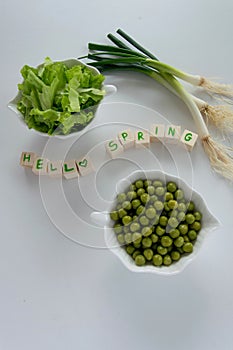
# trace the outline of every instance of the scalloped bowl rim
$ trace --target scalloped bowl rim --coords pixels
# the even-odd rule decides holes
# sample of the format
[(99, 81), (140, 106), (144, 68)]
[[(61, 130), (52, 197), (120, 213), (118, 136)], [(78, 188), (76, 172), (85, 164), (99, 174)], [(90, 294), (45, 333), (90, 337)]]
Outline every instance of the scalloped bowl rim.
[(108, 214), (111, 210), (113, 206), (105, 214), (105, 223), (104, 228), (106, 245), (121, 261), (128, 269), (134, 272), (154, 273), (161, 275), (172, 275), (177, 274), (184, 270), (197, 256), (206, 238), (207, 234), (216, 229), (220, 226), (220, 222), (210, 211), (206, 203), (201, 194), (192, 188), (181, 178), (171, 174), (158, 170), (137, 170), (120, 180), (117, 184), (117, 190), (119, 189), (118, 193), (126, 188), (129, 183), (140, 178), (149, 179), (151, 178), (166, 179), (166, 181), (175, 181), (184, 191), (187, 199), (187, 191), (190, 194), (196, 205), (201, 211), (203, 215), (202, 224), (202, 228), (198, 235), (197, 241), (195, 243), (193, 252), (186, 256), (182, 257), (179, 261), (174, 263), (167, 267), (158, 267), (151, 265), (140, 267), (135, 264), (133, 260), (122, 247), (120, 247), (117, 241), (116, 236), (113, 230), (110, 226), (112, 222), (109, 218)]

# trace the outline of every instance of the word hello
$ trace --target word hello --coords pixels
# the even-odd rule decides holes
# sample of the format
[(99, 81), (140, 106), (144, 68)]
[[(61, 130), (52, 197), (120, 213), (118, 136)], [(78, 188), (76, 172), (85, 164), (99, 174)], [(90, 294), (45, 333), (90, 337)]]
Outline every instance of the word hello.
[[(181, 136), (181, 126), (170, 125), (166, 126), (162, 124), (152, 124), (149, 131), (141, 130), (132, 131), (131, 129), (123, 130), (118, 134), (117, 138), (106, 141), (105, 146), (107, 152), (111, 158), (115, 158), (129, 148), (134, 147), (138, 148), (145, 147), (149, 147), (150, 143), (157, 142), (166, 142), (174, 144), (181, 144), (189, 151), (191, 152), (198, 138), (197, 134), (186, 129), (184, 131)], [(89, 156), (86, 156), (78, 160), (72, 159), (64, 162), (60, 160), (52, 161), (42, 157), (38, 157), (34, 152), (22, 152), (20, 160), (20, 165), (24, 167), (29, 167), (37, 175), (48, 175), (52, 177), (59, 177), (63, 176), (67, 179), (75, 178), (79, 176), (85, 176), (94, 171), (95, 170), (92, 162)]]

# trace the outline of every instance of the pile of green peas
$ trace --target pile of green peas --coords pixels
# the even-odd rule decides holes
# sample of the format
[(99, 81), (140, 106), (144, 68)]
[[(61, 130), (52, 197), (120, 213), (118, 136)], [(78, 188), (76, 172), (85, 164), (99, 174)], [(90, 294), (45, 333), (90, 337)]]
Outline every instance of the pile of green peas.
[(202, 214), (196, 209), (194, 203), (185, 199), (184, 192), (179, 188), (175, 182), (165, 182), (158, 180), (145, 180), (139, 179), (131, 184), (126, 191), (117, 195), (117, 203), (115, 209), (109, 214), (114, 223), (114, 230), (120, 245), (123, 246), (138, 266), (149, 264), (156, 266), (168, 266), (177, 261), (185, 255), (192, 253), (194, 245), (201, 227)]

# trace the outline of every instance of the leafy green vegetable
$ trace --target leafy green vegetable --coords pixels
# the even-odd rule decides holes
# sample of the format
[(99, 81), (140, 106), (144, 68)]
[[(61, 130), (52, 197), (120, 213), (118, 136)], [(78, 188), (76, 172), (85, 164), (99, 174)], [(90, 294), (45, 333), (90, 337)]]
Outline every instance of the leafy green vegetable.
[(63, 62), (52, 62), (50, 58), (46, 58), (43, 65), (36, 68), (30, 67), (26, 65), (21, 69), (21, 73), (24, 79), (22, 83), (18, 84), (18, 88), (21, 93), (21, 98), (17, 105), (18, 110), (21, 112), (28, 127), (50, 135), (61, 134), (65, 135), (77, 130), (84, 128), (93, 118), (98, 105), (104, 95), (104, 91), (101, 86), (104, 80), (104, 76), (100, 74), (95, 75), (92, 70), (83, 65), (75, 65), (69, 69)]

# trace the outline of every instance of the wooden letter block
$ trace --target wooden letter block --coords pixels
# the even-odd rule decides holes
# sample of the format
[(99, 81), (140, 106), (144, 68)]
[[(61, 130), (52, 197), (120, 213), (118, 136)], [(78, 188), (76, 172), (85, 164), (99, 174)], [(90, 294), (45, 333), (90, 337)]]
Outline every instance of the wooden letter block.
[(198, 138), (198, 135), (195, 133), (186, 129), (183, 133), (180, 140), (183, 145), (191, 152)]
[(79, 176), (79, 173), (76, 165), (76, 161), (74, 159), (72, 160), (68, 160), (63, 163), (63, 174), (66, 179), (70, 179), (75, 178)]
[(119, 140), (122, 145), (125, 148), (123, 149), (127, 149), (134, 146), (134, 136), (133, 132), (130, 129), (126, 129), (128, 130), (121, 131), (118, 135)]
[(80, 175), (83, 176), (87, 175), (95, 170), (91, 160), (89, 156), (86, 156), (76, 161)]
[(20, 165), (25, 167), (29, 167), (32, 168), (34, 161), (36, 157), (36, 154), (32, 152), (22, 152), (20, 160)]
[(36, 157), (33, 164), (32, 171), (35, 173), (33, 174), (40, 175), (46, 175), (48, 174), (47, 170), (48, 160), (44, 158), (40, 157)]
[(172, 143), (175, 144), (179, 142), (181, 134), (181, 127), (179, 126), (173, 125), (169, 125), (166, 127), (165, 134), (165, 138), (168, 143)]
[(105, 145), (107, 153), (112, 157), (110, 158), (116, 158), (116, 157), (124, 152), (124, 148), (123, 147), (118, 139), (113, 139), (115, 140), (108, 140)]
[(150, 128), (150, 141), (153, 142), (158, 142), (163, 140), (164, 139), (165, 127), (163, 124), (152, 124)]
[(48, 175), (51, 177), (62, 177), (62, 161), (60, 160), (56, 161), (49, 161), (48, 164)]
[(142, 130), (137, 130), (135, 133), (135, 144), (136, 148), (147, 147), (149, 147), (150, 141), (150, 137), (149, 132)]

